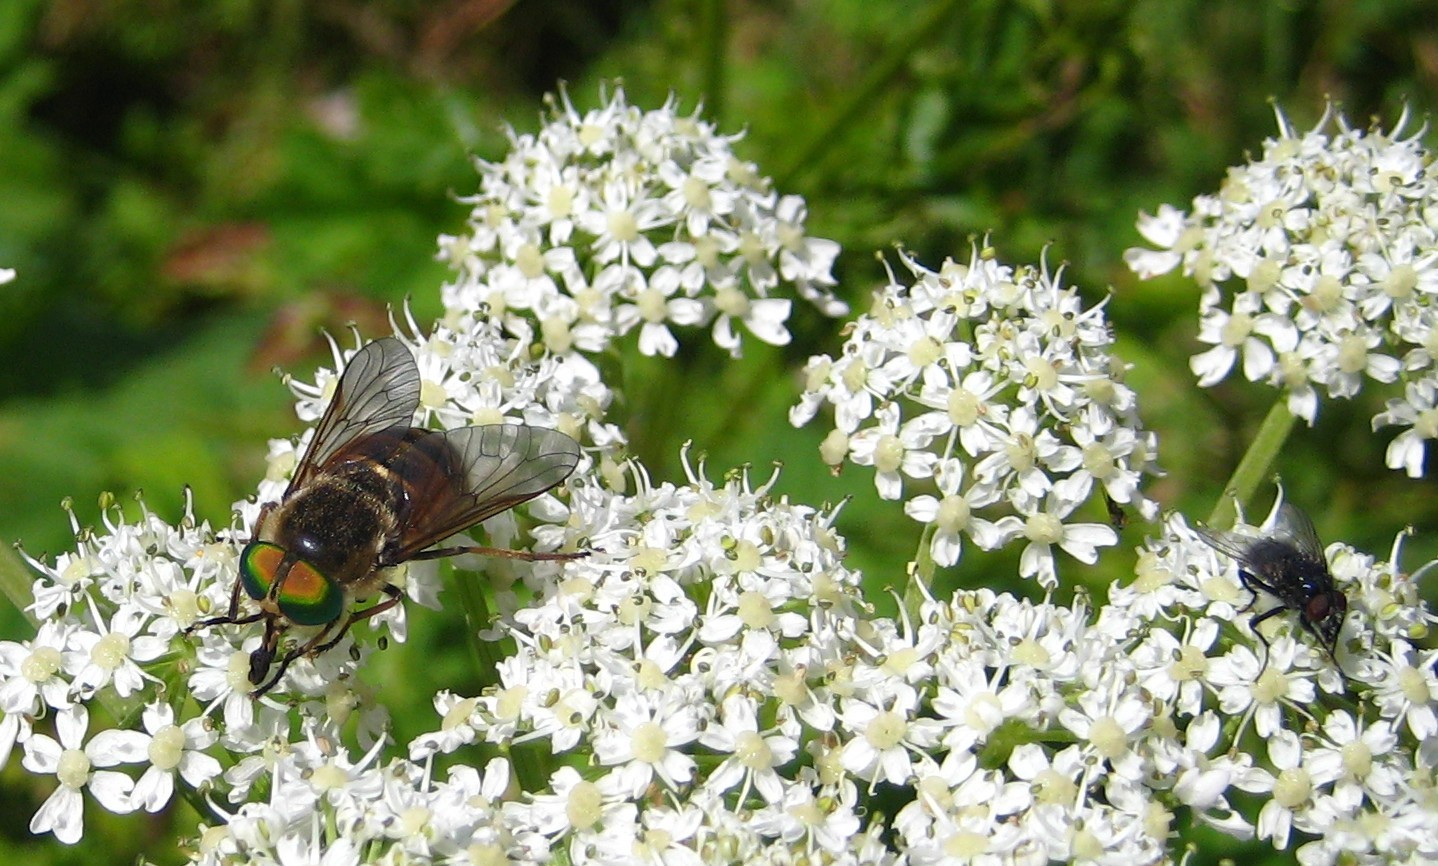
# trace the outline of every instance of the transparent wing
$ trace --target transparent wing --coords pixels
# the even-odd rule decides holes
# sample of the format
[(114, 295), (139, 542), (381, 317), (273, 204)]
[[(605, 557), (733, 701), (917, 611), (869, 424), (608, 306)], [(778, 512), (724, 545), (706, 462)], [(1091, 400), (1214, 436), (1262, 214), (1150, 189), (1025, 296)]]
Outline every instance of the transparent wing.
[(1195, 526), (1195, 531), (1210, 547), (1233, 558), (1241, 568), (1245, 566), (1249, 558), (1249, 552), (1253, 544), (1260, 539), (1231, 532), (1216, 531), (1204, 526)]
[(420, 375), (414, 357), (402, 342), (394, 338), (386, 338), (366, 344), (351, 359), (344, 369), (333, 397), (320, 420), (305, 456), (293, 476), (288, 490), (294, 490), (304, 485), (344, 447), (358, 438), (394, 428), (408, 429), (420, 400)]
[(519, 425), (500, 424), (464, 428), (438, 433), (455, 451), (464, 489), (457, 495), (434, 503), (434, 509), (418, 517), (403, 531), (397, 561), (401, 561), (462, 530), (542, 494), (560, 483), (572, 473), (580, 458), (580, 446), (574, 439), (556, 430)]
[(1302, 554), (1321, 563), (1326, 563), (1326, 558), (1322, 544), (1310, 519), (1301, 509), (1284, 501), (1280, 508), (1271, 535), (1277, 539), (1289, 541)]

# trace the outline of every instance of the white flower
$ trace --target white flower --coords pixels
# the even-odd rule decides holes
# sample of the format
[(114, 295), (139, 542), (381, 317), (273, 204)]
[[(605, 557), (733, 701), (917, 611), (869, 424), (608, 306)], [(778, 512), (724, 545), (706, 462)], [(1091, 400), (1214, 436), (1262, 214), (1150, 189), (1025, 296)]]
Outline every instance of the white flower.
[(769, 803), (776, 803), (783, 798), (783, 784), (775, 768), (788, 764), (798, 751), (798, 741), (779, 732), (767, 735), (758, 728), (755, 701), (744, 696), (734, 695), (725, 700), (720, 709), (719, 722), (710, 724), (699, 739), (700, 743), (728, 756), (708, 777), (706, 784), (718, 791), (726, 791), (743, 781), (744, 785), (736, 799), (742, 803), (747, 799), (747, 788), (752, 785)]
[(940, 726), (931, 719), (914, 718), (910, 708), (897, 702), (886, 708), (855, 699), (842, 699), (839, 719), (851, 736), (844, 745), (840, 759), (845, 769), (859, 777), (874, 782), (885, 781), (898, 785), (908, 784), (913, 776), (909, 749), (922, 750), (931, 747), (939, 740)]
[(123, 605), (113, 616), (107, 629), (101, 632), (78, 629), (70, 635), (65, 656), (65, 669), (72, 677), (72, 687), (80, 698), (86, 699), (103, 687), (112, 683), (118, 696), (127, 697), (142, 688), (146, 677), (137, 663), (152, 661), (166, 651), (166, 641), (157, 637), (138, 634), (148, 618), (141, 610)]
[(1438, 735), (1438, 674), (1434, 670), (1434, 663), (1438, 658), (1438, 650), (1430, 650), (1418, 653), (1408, 642), (1394, 641), (1392, 652), (1385, 654), (1386, 668), (1376, 688), (1375, 701), (1385, 718), (1405, 721), (1413, 736), (1422, 741)]
[(631, 796), (639, 796), (656, 776), (672, 790), (691, 780), (695, 765), (693, 759), (678, 748), (699, 738), (699, 711), (697, 707), (674, 700), (659, 701), (630, 694), (619, 696), (613, 709), (605, 714), (605, 725), (596, 733), (593, 743), (594, 755), (603, 766), (617, 766), (615, 773)]
[(805, 235), (805, 206), (797, 196), (776, 196), (769, 181), (733, 155), (734, 136), (721, 136), (697, 116), (679, 116), (673, 101), (647, 112), (629, 105), (618, 88), (594, 111), (580, 112), (562, 92), (556, 109), (536, 134), (510, 133), (511, 151), (501, 162), (480, 163), (480, 192), (462, 199), (472, 210), (467, 233), (441, 239), (441, 256), (456, 272), (442, 294), (451, 319), (496, 317), (509, 333), (528, 339), (538, 331), (546, 348), (555, 354), (599, 351), (638, 326), (640, 351), (670, 357), (678, 349), (674, 329), (712, 325), (715, 344), (737, 356), (742, 345), (736, 320), (758, 339), (778, 346), (788, 342), (789, 300), (769, 296), (784, 285), (828, 315), (842, 315), (847, 309), (829, 291), (838, 244)]
[(924, 493), (905, 502), (905, 513), (915, 520), (933, 525), (935, 530), (930, 543), (930, 554), (939, 566), (951, 566), (958, 562), (961, 552), (961, 533), (967, 532), (981, 549), (993, 549), (1003, 542), (1002, 534), (996, 523), (974, 515), (976, 510), (992, 503), (997, 499), (997, 491), (974, 482), (961, 489), (967, 479), (964, 467), (956, 458), (940, 460), (935, 475), (942, 499)]
[(64, 651), (72, 633), (78, 629), (72, 622), (51, 620), (41, 624), (34, 639), (27, 642), (0, 641), (0, 704), (0, 710), (8, 714), (37, 714), (43, 705), (62, 710), (69, 706), (70, 683), (64, 676)]
[(1021, 554), (1020, 575), (1037, 579), (1042, 586), (1051, 587), (1057, 583), (1056, 566), (1052, 547), (1056, 545), (1080, 561), (1091, 564), (1097, 560), (1099, 547), (1117, 544), (1118, 535), (1109, 525), (1088, 523), (1064, 523), (1063, 519), (1069, 516), (1077, 506), (1077, 502), (1065, 500), (1056, 491), (1044, 498), (1042, 509), (1032, 509), (1026, 518), (1007, 516), (996, 523), (997, 530), (1006, 538), (1023, 537), (1028, 541)]
[(855, 795), (852, 786), (822, 796), (809, 784), (800, 783), (788, 788), (782, 803), (766, 806), (754, 815), (754, 824), (759, 833), (791, 843), (803, 840), (808, 850), (817, 849), (832, 852), (847, 850), (850, 838), (859, 833), (861, 822), (854, 810)]
[(785, 326), (793, 304), (787, 299), (767, 298), (752, 300), (735, 286), (720, 284), (715, 289), (714, 306), (720, 312), (713, 325), (713, 335), (716, 345), (729, 351), (734, 357), (738, 357), (741, 345), (740, 335), (734, 328), (735, 319), (742, 321), (746, 329), (760, 340), (771, 345), (787, 345), (790, 341), (790, 335)]
[(1091, 751), (1111, 765), (1114, 773), (1133, 781), (1139, 781), (1143, 770), (1143, 762), (1133, 746), (1152, 720), (1151, 713), (1140, 695), (1124, 690), (1115, 683), (1103, 682), (1099, 688), (1078, 695), (1076, 707), (1061, 710), (1058, 717), (1064, 727), (1083, 739)]
[(1423, 379), (1405, 384), (1404, 399), (1389, 399), (1385, 410), (1374, 417), (1372, 423), (1375, 431), (1385, 426), (1402, 426), (1406, 427), (1389, 445), (1386, 452), (1386, 465), (1393, 469), (1403, 469), (1410, 478), (1423, 477), (1427, 441), (1438, 438), (1438, 381)]
[(134, 731), (104, 731), (84, 742), (89, 713), (82, 705), (56, 713), (55, 720), (58, 741), (45, 734), (35, 734), (26, 741), (23, 766), (34, 774), (56, 774), (59, 785), (39, 808), (29, 824), (32, 833), (52, 832), (59, 841), (68, 844), (76, 843), (83, 834), (83, 790), (87, 789), (100, 805), (112, 812), (127, 813), (135, 808), (130, 798), (133, 781), (123, 773), (101, 768), (142, 760), (145, 749), (144, 736)]
[(1177, 249), (1185, 228), (1183, 212), (1166, 203), (1161, 205), (1154, 216), (1141, 212), (1137, 227), (1144, 239), (1155, 245), (1160, 249), (1131, 248), (1125, 251), (1124, 260), (1139, 277), (1146, 279), (1168, 273), (1182, 262), (1183, 248)]
[(1277, 773), (1270, 773), (1260, 767), (1250, 771), (1238, 785), (1245, 790), (1269, 795), (1259, 814), (1256, 831), (1260, 839), (1271, 838), (1278, 849), (1286, 848), (1290, 832), (1297, 820), (1302, 829), (1311, 830), (1322, 828), (1309, 823), (1304, 819), (1311, 813), (1323, 814), (1324, 806), (1320, 789), (1336, 779), (1342, 764), (1335, 753), (1319, 751), (1306, 752), (1297, 734), (1287, 730), (1275, 732), (1267, 741), (1267, 754)]
[(869, 465), (875, 468), (875, 485), (882, 499), (898, 499), (902, 494), (903, 481), (900, 473), (911, 478), (927, 478), (933, 475), (937, 458), (926, 449), (933, 438), (932, 431), (921, 424), (909, 423), (901, 425), (899, 407), (891, 402), (879, 407), (876, 413), (878, 425), (862, 429), (849, 439), (851, 459), (858, 465)]
[(521, 806), (528, 824), (536, 832), (550, 839), (567, 834), (578, 834), (579, 840), (601, 829), (607, 824), (622, 824), (632, 820), (634, 806), (628, 803), (615, 775), (609, 774), (593, 781), (585, 779), (573, 767), (560, 767), (549, 779), (548, 792), (536, 793), (527, 809)]
[(666, 323), (691, 326), (699, 324), (704, 318), (704, 305), (693, 299), (674, 296), (680, 290), (678, 270), (668, 267), (663, 267), (645, 284), (636, 272), (628, 272), (630, 279), (615, 292), (630, 302), (619, 305), (616, 314), (616, 323), (622, 334), (640, 325), (639, 348), (643, 354), (671, 357), (678, 351), (679, 342)]
[(195, 717), (177, 726), (172, 708), (168, 704), (156, 703), (144, 708), (143, 721), (147, 734), (145, 745), (149, 765), (135, 783), (131, 798), (134, 806), (149, 812), (157, 812), (169, 802), (174, 792), (174, 777), (177, 772), (189, 786), (197, 788), (220, 774), (222, 767), (216, 759), (202, 751), (215, 743), (217, 734), (203, 717)]

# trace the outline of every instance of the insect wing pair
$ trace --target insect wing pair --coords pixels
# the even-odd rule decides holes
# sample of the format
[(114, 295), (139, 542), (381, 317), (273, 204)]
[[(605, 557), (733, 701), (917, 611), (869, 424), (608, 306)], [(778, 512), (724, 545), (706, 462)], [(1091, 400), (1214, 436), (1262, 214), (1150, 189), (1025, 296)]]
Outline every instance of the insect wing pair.
[(1207, 544), (1235, 560), (1240, 581), (1253, 595), (1256, 604), (1259, 589), (1277, 599), (1278, 605), (1251, 618), (1249, 624), (1264, 646), (1266, 668), (1268, 643), (1257, 628), (1261, 623), (1288, 610), (1297, 611), (1301, 626), (1319, 640), (1336, 664), (1336, 645), (1347, 609), (1347, 599), (1335, 585), (1321, 544), (1312, 523), (1305, 513), (1289, 503), (1282, 503), (1273, 527), (1265, 536), (1250, 536), (1198, 527), (1196, 531)]
[[(573, 559), (585, 553), (531, 553), (475, 546), (431, 547), (452, 535), (550, 490), (570, 475), (581, 457), (579, 443), (559, 431), (516, 424), (498, 424), (437, 431), (411, 426), (420, 400), (420, 375), (414, 357), (400, 340), (388, 338), (366, 344), (350, 360), (281, 501), (263, 507), (251, 541), (244, 548), (227, 615), (198, 622), (191, 629), (221, 624), (265, 621), (263, 644), (250, 655), (248, 677), (255, 697), (271, 690), (296, 658), (317, 655), (335, 646), (352, 625), (396, 606), (404, 595), (388, 581), (385, 570), (403, 563), (471, 553), (529, 560)], [(281, 640), (291, 625), (319, 627), (317, 635), (281, 655)], [(380, 593), (386, 596), (372, 606), (347, 614), (355, 600)], [(259, 605), (257, 613), (239, 616), (241, 590)]]

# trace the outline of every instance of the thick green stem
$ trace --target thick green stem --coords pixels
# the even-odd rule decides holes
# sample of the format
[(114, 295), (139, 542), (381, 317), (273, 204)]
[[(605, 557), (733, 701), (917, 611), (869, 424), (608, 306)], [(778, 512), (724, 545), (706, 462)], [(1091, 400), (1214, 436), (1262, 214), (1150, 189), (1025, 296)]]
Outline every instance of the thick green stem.
[(728, 31), (727, 3), (723, 0), (700, 0), (701, 12), (699, 23), (703, 62), (702, 69), (705, 112), (710, 119), (721, 126), (724, 119), (726, 82), (726, 59)]
[(1296, 419), (1288, 409), (1286, 397), (1281, 397), (1271, 409), (1250, 446), (1226, 486), (1223, 494), (1207, 520), (1208, 525), (1216, 529), (1224, 530), (1232, 527), (1236, 520), (1236, 504), (1247, 505), (1260, 485), (1270, 477), (1272, 467), (1294, 425)]

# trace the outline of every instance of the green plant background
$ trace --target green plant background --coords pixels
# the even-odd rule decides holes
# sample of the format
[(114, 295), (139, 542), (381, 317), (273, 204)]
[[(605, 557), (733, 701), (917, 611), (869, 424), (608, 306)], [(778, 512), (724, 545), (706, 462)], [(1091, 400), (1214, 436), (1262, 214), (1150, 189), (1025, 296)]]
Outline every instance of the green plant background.
[[(502, 124), (534, 130), (545, 94), (563, 82), (581, 109), (596, 104), (602, 83), (622, 81), (632, 103), (649, 109), (673, 94), (686, 111), (700, 103), (724, 131), (746, 131), (740, 153), (809, 203), (811, 233), (839, 240), (841, 292), (859, 312), (884, 273), (874, 255), (900, 243), (929, 265), (968, 256), (971, 239), (989, 234), (1005, 262), (1068, 262), (1066, 280), (1104, 298), (1169, 475), (1151, 488), (1165, 506), (1205, 516), (1272, 400), (1271, 392), (1239, 382), (1200, 392), (1191, 379), (1197, 290), (1177, 278), (1139, 283), (1121, 263), (1138, 213), (1210, 190), (1274, 129), (1272, 99), (1303, 129), (1333, 97), (1357, 124), (1432, 110), (1438, 75), (1438, 16), (1432, 3), (1373, 0), (1252, 4), (1243, 0), (864, 2), (860, 0), (581, 2), (289, 0), (6, 0), (0, 3), (0, 265), (19, 269), (19, 280), (0, 289), (0, 538), (49, 555), (72, 545), (65, 499), (82, 525), (98, 524), (102, 491), (175, 520), (189, 486), (198, 516), (221, 526), (264, 471), (265, 439), (299, 432), (275, 365), (304, 375), (328, 357), (319, 330), (383, 333), (386, 307), (408, 300), (423, 323), (439, 312), (435, 235), (459, 228), (466, 210), (452, 200), (476, 187), (471, 155), (495, 159), (506, 147)], [(796, 305), (793, 346), (774, 350), (751, 341), (738, 364), (699, 348), (673, 361), (629, 358), (630, 436), (658, 479), (679, 479), (678, 446), (691, 438), (715, 474), (738, 464), (786, 466), (776, 491), (815, 505), (858, 492), (839, 522), (876, 598), (900, 582), (918, 530), (893, 503), (876, 503), (866, 471), (831, 476), (816, 458), (821, 425), (793, 432), (785, 416), (800, 384), (795, 372), (810, 353), (838, 351), (836, 325)], [(1368, 431), (1382, 394), (1324, 406), (1316, 429), (1297, 428), (1277, 467), (1326, 540), (1342, 539), (1382, 556), (1405, 523), (1419, 528), (1407, 561), (1413, 565), (1438, 553), (1433, 487), (1382, 468), (1387, 438)], [(16, 753), (0, 774), (0, 860), (37, 863), (176, 862), (197, 818), (183, 805), (160, 815), (116, 818), (88, 805), (85, 842), (73, 848), (29, 836), (25, 825), (54, 782), (21, 771)], [(391, 647), (364, 676), (394, 709), (401, 738), (432, 725), (431, 693), (473, 683), (460, 619), (419, 611), (411, 645)], [(968, 556), (940, 585), (1012, 587), (1016, 556)], [(1127, 572), (1121, 551), (1093, 570), (1061, 562), (1061, 577), (1098, 591)], [(1201, 863), (1264, 852), (1197, 832)], [(6, 609), (0, 636), (27, 637), (25, 620)], [(1136, 544), (1146, 527), (1132, 522), (1123, 539)]]

